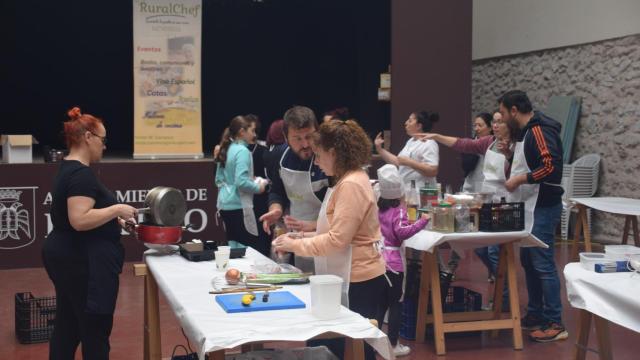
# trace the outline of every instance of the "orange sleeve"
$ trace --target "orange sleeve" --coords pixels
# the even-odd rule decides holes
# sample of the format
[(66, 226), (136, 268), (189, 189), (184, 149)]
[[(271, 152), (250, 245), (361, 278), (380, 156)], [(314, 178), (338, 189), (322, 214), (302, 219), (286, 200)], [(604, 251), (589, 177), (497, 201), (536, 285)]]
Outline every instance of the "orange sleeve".
[(324, 256), (345, 248), (352, 243), (353, 239), (364, 220), (368, 208), (362, 205), (371, 202), (361, 184), (348, 180), (344, 180), (341, 184), (337, 185), (332, 194), (327, 209), (327, 215), (331, 217), (330, 228), (328, 232), (308, 238), (304, 238), (294, 244), (293, 252), (302, 256)]

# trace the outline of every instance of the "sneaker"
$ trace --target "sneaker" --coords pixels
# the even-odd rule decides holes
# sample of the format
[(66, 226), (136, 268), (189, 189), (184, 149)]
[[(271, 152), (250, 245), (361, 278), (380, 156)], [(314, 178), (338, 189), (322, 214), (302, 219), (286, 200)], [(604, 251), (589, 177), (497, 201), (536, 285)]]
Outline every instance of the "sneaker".
[(490, 283), (494, 283), (495, 281), (495, 277), (494, 275), (490, 275), (487, 280)]
[(493, 310), (493, 301), (491, 300), (490, 299), (487, 305), (482, 305), (481, 308), (482, 311), (489, 311)]
[(441, 282), (445, 282), (450, 283), (453, 281), (454, 275), (453, 273), (444, 271), (440, 271), (439, 274)]
[[(510, 309), (509, 300), (507, 299), (508, 300), (503, 300), (501, 312), (504, 313), (510, 313)], [(482, 311), (491, 311), (494, 309), (494, 305), (493, 300), (489, 300), (489, 303), (486, 305), (482, 305), (481, 308)]]
[(540, 317), (535, 315), (527, 314), (526, 316), (521, 319), (521, 328), (524, 330), (538, 330), (547, 325), (547, 323), (544, 319)]
[(409, 347), (398, 342), (396, 346), (394, 347), (393, 351), (395, 356), (397, 357), (404, 356), (408, 355), (411, 351), (410, 347)]
[(555, 341), (560, 340), (564, 340), (568, 338), (568, 333), (563, 325), (558, 323), (549, 323), (544, 327), (538, 330), (531, 332), (529, 336), (531, 340), (542, 343)]

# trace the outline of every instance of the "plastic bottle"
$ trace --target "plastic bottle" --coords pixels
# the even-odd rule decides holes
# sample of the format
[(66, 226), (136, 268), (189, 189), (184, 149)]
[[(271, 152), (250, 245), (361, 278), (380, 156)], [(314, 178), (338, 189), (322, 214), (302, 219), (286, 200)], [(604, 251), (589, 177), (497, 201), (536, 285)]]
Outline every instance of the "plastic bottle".
[(409, 192), (406, 197), (407, 209), (407, 214), (409, 222), (412, 223), (416, 221), (418, 217), (418, 210), (420, 206), (420, 200), (418, 190), (417, 191), (415, 180), (411, 180), (411, 186)]

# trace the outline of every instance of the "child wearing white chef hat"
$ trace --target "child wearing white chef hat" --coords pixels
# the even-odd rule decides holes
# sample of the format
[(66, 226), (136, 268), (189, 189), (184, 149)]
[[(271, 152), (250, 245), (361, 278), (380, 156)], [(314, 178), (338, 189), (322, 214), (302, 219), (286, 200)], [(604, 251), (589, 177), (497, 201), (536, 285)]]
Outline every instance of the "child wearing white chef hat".
[(386, 275), (391, 285), (381, 308), (381, 313), (378, 317), (380, 325), (385, 312), (389, 309), (388, 324), (388, 335), (396, 356), (403, 356), (410, 354), (410, 348), (399, 343), (398, 338), (401, 315), (401, 300), (404, 290), (404, 275), (406, 268), (406, 261), (404, 257), (404, 249), (401, 249), (402, 242), (424, 229), (430, 219), (425, 213), (413, 224), (409, 224), (404, 198), (404, 184), (395, 165), (387, 164), (378, 169), (378, 187), (380, 195), (378, 202), (379, 214), (379, 221), (384, 244), (382, 253), (386, 263)]

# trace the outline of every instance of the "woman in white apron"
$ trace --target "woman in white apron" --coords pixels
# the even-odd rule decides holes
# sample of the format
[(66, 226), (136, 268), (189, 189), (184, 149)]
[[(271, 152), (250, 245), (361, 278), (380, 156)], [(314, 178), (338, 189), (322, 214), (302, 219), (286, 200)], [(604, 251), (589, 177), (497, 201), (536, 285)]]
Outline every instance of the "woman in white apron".
[[(472, 193), (479, 192), (481, 189), (484, 178), (483, 173), (484, 154), (462, 154), (462, 166), (465, 176), (463, 187), (464, 192)], [(493, 134), (492, 127), (492, 115), (488, 113), (479, 113), (473, 121), (473, 126), (475, 137), (476, 139)]]
[[(512, 157), (514, 146), (513, 139), (514, 132), (507, 124), (502, 121), (499, 113), (495, 113), (492, 128), (495, 136), (486, 136), (475, 139), (469, 139), (447, 136), (433, 133), (424, 135), (424, 138), (434, 140), (455, 150), (462, 153), (483, 155), (482, 168), (482, 182), (476, 191), (493, 193), (497, 200), (508, 195), (505, 186), (506, 176), (509, 172), (509, 161)], [(490, 276), (494, 274), (497, 263), (497, 250), (494, 248), (479, 248), (476, 252), (488, 269)], [(452, 273), (455, 272), (455, 268), (450, 261), (448, 270)]]
[[(381, 237), (375, 196), (367, 173), (361, 168), (369, 162), (371, 142), (362, 128), (354, 120), (345, 121), (333, 120), (321, 125), (318, 132), (314, 151), (316, 155), (315, 163), (329, 176), (333, 176), (336, 184), (327, 192), (318, 218), (316, 233), (302, 233), (301, 239), (285, 234), (274, 240), (273, 245), (278, 252), (292, 252), (298, 255), (314, 256), (316, 274), (333, 274), (343, 278), (343, 304), (364, 317), (372, 319), (376, 318), (387, 284), (385, 277), (385, 264), (376, 246)], [(365, 351), (367, 359), (375, 359), (374, 351), (367, 345)]]
[(431, 140), (421, 141), (417, 135), (427, 132), (431, 132), (434, 124), (439, 120), (439, 114), (434, 112), (422, 111), (410, 113), (409, 117), (405, 122), (405, 130), (407, 135), (410, 136), (404, 147), (397, 156), (383, 148), (384, 140), (380, 132), (374, 141), (376, 150), (381, 156), (386, 163), (392, 164), (398, 166), (400, 174), (405, 184), (405, 195), (408, 191), (412, 180), (415, 180), (416, 186), (419, 189), (427, 185), (436, 185), (436, 177), (438, 172), (439, 156), (439, 149), (437, 143)]
[(263, 179), (255, 180), (253, 176), (253, 166), (252, 157), (247, 145), (248, 141), (255, 137), (255, 123), (251, 123), (241, 116), (236, 116), (232, 120), (222, 139), (219, 151), (215, 160), (217, 164), (215, 181), (218, 188), (217, 208), (223, 220), (228, 241), (234, 240), (257, 249), (258, 233), (257, 220), (253, 210), (253, 195), (263, 193), (267, 182)]

